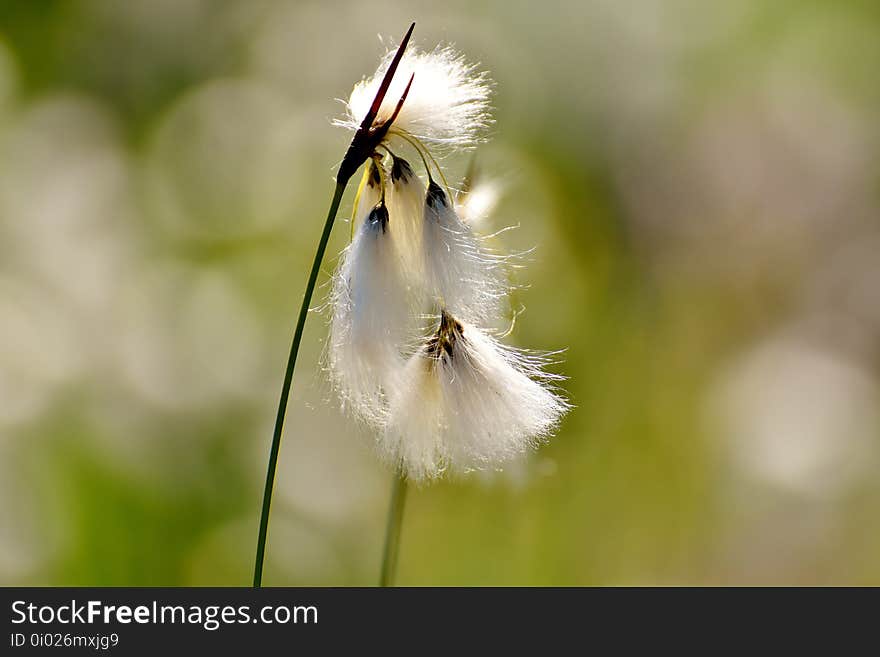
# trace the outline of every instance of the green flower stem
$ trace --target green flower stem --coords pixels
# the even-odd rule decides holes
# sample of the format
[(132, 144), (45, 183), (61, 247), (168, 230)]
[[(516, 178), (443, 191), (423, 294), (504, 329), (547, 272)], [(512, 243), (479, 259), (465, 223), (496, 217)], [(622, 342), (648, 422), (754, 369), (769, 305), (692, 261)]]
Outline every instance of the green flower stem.
[(395, 473), (392, 487), (391, 500), (389, 509), (380, 580), (380, 587), (393, 586), (398, 558), (402, 523), (407, 489), (407, 481), (401, 474)]
[(258, 589), (261, 585), (270, 511), (284, 420), (296, 362), (304, 328), (317, 279), (338, 209), (349, 180), (345, 179), (336, 183), (334, 193), (306, 286), (293, 338), (282, 387), (269, 457), (263, 498), (254, 572), (253, 586)]

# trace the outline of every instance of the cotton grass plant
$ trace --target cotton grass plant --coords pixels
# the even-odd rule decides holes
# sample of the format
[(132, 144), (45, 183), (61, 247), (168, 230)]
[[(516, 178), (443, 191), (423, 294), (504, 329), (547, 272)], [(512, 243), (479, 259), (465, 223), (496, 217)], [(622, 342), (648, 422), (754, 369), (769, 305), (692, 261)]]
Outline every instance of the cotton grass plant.
[(302, 333), (323, 256), (343, 194), (354, 173), (365, 165), (354, 203), (350, 244), (341, 255), (331, 286), (327, 370), (345, 411), (373, 431), (378, 455), (395, 471), (380, 584), (393, 582), (407, 482), (427, 483), (447, 474), (500, 468), (540, 444), (552, 434), (569, 405), (552, 386), (558, 377), (545, 372), (546, 357), (508, 347), (492, 329), (503, 320), (509, 285), (509, 257), (496, 251), (483, 236), (485, 219), (497, 197), (497, 188), (467, 183), (455, 194), (438, 160), (453, 150), (471, 149), (484, 140), (486, 128), (491, 124), (489, 78), (450, 47), (406, 51), (414, 23), (397, 49), (386, 54), (375, 74), (355, 86), (346, 104), (346, 116), (335, 123), (355, 133), (338, 170), (335, 190), (304, 293), (282, 388), (269, 459), (255, 565), (254, 586), (261, 585), (271, 499), (286, 407)]

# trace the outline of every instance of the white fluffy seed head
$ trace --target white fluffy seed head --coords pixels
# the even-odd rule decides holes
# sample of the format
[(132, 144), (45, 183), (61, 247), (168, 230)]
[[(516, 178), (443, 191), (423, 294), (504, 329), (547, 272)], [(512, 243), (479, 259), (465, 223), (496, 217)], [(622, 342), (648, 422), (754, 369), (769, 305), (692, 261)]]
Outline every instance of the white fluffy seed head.
[(412, 479), (420, 482), (437, 477), (447, 470), (460, 473), (499, 467), (541, 443), (552, 433), (570, 405), (550, 386), (558, 378), (543, 371), (544, 359), (506, 347), (471, 324), (460, 322), (444, 312), (438, 330), (406, 364), (391, 394), (387, 425), (379, 440), (382, 456)]
[(508, 291), (505, 281), (503, 268), (504, 260), (491, 252), (483, 242), (458, 216), (446, 192), (431, 180), (426, 193), (423, 214), (422, 248), (424, 277), (427, 295), (458, 318), (473, 322), (494, 321), (499, 315), (502, 303)]
[[(431, 178), (445, 179), (430, 151), (469, 148), (481, 141), (490, 122), (488, 77), (448, 46), (426, 52), (411, 48), (404, 56), (372, 126), (385, 129), (412, 75), (412, 88), (388, 132), (373, 133), (377, 139), (386, 134), (382, 144), (370, 146), (389, 152), (390, 173), (383, 171), (378, 153), (372, 152), (368, 173), (355, 213), (357, 226), (352, 243), (344, 252), (333, 281), (331, 327), (327, 350), (332, 381), (348, 411), (378, 429), (377, 443), (385, 459), (413, 480), (423, 481), (437, 477), (445, 471), (460, 472), (497, 468), (548, 438), (570, 405), (551, 387), (555, 377), (544, 372), (545, 358), (506, 347), (477, 327), (496, 323), (509, 289), (506, 269), (515, 265), (489, 248), (486, 221), (498, 198), (497, 184), (478, 184), (455, 200)], [(362, 122), (394, 55), (389, 51), (372, 77), (357, 84), (346, 104), (347, 117), (335, 123), (356, 130)], [(427, 184), (394, 152), (399, 146), (415, 148), (427, 170)], [(426, 339), (416, 325), (424, 312), (441, 312), (439, 325)]]
[(385, 396), (397, 371), (402, 367), (401, 346), (406, 339), (412, 322), (406, 285), (392, 238), (394, 227), (384, 203), (380, 200), (379, 183), (371, 178), (361, 193), (356, 219), (359, 223), (353, 241), (341, 256), (341, 261), (334, 278), (331, 302), (332, 312), (328, 350), (329, 365), (332, 383), (340, 395), (346, 411), (374, 426), (383, 426), (387, 406)]
[[(420, 51), (412, 45), (404, 55), (375, 121), (378, 126), (390, 118), (413, 73), (412, 86), (393, 127), (407, 132), (428, 144), (460, 148), (472, 147), (482, 140), (484, 132), (492, 122), (490, 115), (490, 83), (486, 73), (477, 70), (477, 66), (466, 62), (464, 57), (449, 46), (436, 48), (429, 52)], [(370, 106), (395, 52), (390, 50), (383, 58), (376, 73), (355, 86), (346, 105), (348, 116), (334, 123), (354, 130), (360, 125)]]

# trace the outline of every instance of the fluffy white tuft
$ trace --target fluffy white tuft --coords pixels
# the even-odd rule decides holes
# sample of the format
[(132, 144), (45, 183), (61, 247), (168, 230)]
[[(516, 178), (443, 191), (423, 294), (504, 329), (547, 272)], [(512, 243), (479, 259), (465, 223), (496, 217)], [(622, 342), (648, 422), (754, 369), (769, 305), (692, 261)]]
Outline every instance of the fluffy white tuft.
[(498, 467), (541, 443), (552, 433), (569, 406), (549, 385), (559, 378), (543, 371), (545, 359), (506, 347), (471, 324), (459, 322), (443, 312), (439, 331), (407, 362), (391, 395), (387, 426), (378, 441), (383, 458), (399, 467), (411, 479), (421, 481), (438, 477), (445, 471), (464, 472)]
[(407, 288), (392, 237), (393, 225), (384, 206), (379, 201), (378, 183), (364, 185), (356, 215), (359, 224), (353, 241), (343, 253), (334, 279), (331, 302), (332, 312), (328, 350), (328, 357), (332, 382), (342, 398), (344, 409), (375, 427), (384, 424), (386, 406), (385, 395), (395, 374), (403, 365), (400, 349), (407, 336), (411, 322)]
[[(473, 146), (480, 142), (483, 134), (492, 121), (490, 115), (490, 83), (486, 73), (478, 71), (476, 65), (467, 63), (463, 56), (447, 45), (425, 53), (412, 46), (403, 57), (378, 114), (375, 124), (382, 124), (391, 116), (410, 78), (414, 74), (412, 86), (400, 113), (394, 123), (394, 128), (405, 131), (427, 143), (461, 148)], [(374, 76), (360, 82), (355, 86), (347, 103), (347, 117), (334, 123), (354, 130), (360, 125), (374, 98), (383, 77), (394, 55), (394, 51), (388, 51)]]
[[(382, 456), (412, 480), (435, 479), (445, 471), (460, 472), (498, 468), (547, 439), (570, 406), (551, 385), (560, 378), (545, 372), (546, 358), (507, 347), (478, 327), (496, 324), (510, 288), (506, 275), (518, 256), (502, 256), (487, 245), (497, 234), (487, 234), (487, 220), (500, 194), (496, 182), (473, 184), (472, 174), (457, 199), (433, 180), (434, 170), (446, 182), (432, 149), (466, 149), (480, 142), (492, 121), (489, 112), (490, 83), (486, 75), (448, 46), (426, 52), (411, 48), (404, 56), (372, 127), (386, 126), (412, 75), (413, 85), (383, 144), (372, 144), (387, 155), (372, 153), (355, 214), (358, 226), (333, 279), (331, 324), (327, 350), (331, 379), (347, 411), (378, 430), (377, 443)], [(335, 124), (358, 129), (394, 56), (389, 51), (372, 77), (357, 84), (346, 104), (348, 116)], [(398, 141), (416, 150), (426, 168), (427, 184), (395, 152)], [(427, 338), (416, 324), (425, 313), (440, 310), (440, 323)], [(390, 156), (390, 173), (381, 168)]]
[(504, 259), (491, 252), (485, 245), (458, 216), (445, 191), (431, 180), (425, 197), (422, 246), (425, 285), (427, 294), (454, 315), (468, 321), (479, 322), (496, 319), (508, 290), (505, 281), (503, 269)]

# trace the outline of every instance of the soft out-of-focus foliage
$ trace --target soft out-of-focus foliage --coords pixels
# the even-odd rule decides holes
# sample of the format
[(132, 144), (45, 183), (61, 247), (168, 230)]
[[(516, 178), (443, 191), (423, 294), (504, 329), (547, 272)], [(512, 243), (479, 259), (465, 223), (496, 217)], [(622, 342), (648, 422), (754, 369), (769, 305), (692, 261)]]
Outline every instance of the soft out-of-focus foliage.
[[(550, 445), (514, 469), (413, 491), (403, 533), (400, 582), (410, 584), (880, 583), (880, 32), (880, 5), (870, 2), (738, 0), (724, 3), (646, 0), (545, 3), (300, 2), (292, 0), (14, 0), (0, 5), (0, 584), (248, 584), (271, 426), (295, 311), (347, 134), (330, 126), (353, 82), (371, 71), (383, 49), (375, 33), (394, 39), (415, 19), (420, 44), (450, 40), (492, 72), (497, 83), (495, 140), (477, 154), (482, 170), (501, 176), (505, 192), (494, 222), (520, 226), (502, 237), (513, 250), (537, 246), (516, 303), (525, 307), (511, 339), (548, 350), (566, 346), (566, 389), (576, 407)], [(371, 453), (370, 436), (340, 416), (320, 366), (327, 321), (316, 314), (307, 328), (283, 445), (265, 581), (272, 584), (374, 584), (390, 481)], [(349, 228), (340, 221), (332, 249), (343, 248)], [(463, 172), (468, 159), (451, 157), (448, 166)]]

